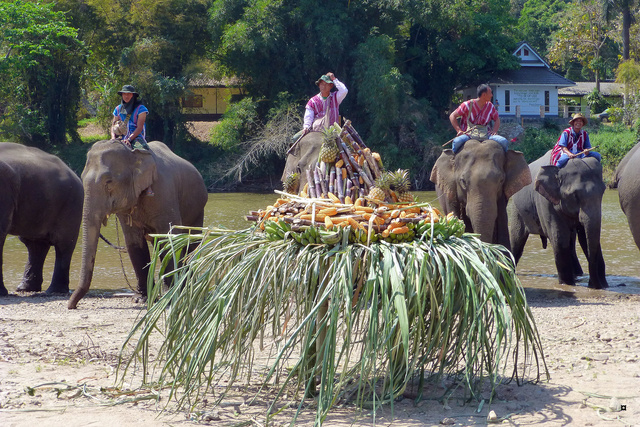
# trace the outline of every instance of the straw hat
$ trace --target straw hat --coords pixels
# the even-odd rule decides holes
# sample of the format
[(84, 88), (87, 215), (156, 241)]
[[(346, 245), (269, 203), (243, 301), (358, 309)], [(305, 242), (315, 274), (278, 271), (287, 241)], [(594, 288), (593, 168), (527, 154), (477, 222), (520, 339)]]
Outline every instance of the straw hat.
[(576, 113), (569, 122), (570, 125), (573, 125), (573, 122), (578, 119), (580, 119), (583, 121), (583, 125), (586, 126), (588, 124), (588, 120), (584, 115), (580, 113)]

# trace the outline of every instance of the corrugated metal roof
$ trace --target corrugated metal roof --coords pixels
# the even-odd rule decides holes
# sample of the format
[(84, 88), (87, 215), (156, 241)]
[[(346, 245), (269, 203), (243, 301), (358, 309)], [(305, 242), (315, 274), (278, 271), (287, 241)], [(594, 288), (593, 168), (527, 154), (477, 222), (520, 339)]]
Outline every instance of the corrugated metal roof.
[(217, 79), (209, 77), (203, 75), (199, 75), (189, 79), (188, 84), (189, 87), (219, 87), (240, 86), (242, 81), (236, 77)]
[[(559, 96), (584, 96), (590, 93), (594, 90), (596, 85), (595, 82), (576, 82), (575, 86), (564, 88), (558, 91)], [(600, 93), (605, 96), (620, 95), (624, 94), (624, 84), (612, 82), (600, 82)]]
[(564, 87), (576, 85), (574, 82), (544, 67), (523, 67), (517, 70), (508, 70), (497, 73), (490, 79), (489, 84), (506, 84), (529, 85), (540, 85)]

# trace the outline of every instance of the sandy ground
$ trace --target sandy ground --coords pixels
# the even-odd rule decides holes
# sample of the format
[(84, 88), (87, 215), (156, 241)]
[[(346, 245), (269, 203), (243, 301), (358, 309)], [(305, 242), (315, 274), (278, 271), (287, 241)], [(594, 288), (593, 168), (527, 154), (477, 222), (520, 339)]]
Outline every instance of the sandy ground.
[[(14, 294), (0, 300), (0, 426), (64, 426), (97, 425), (140, 426), (208, 424), (213, 425), (264, 425), (265, 400), (249, 404), (252, 388), (238, 388), (235, 396), (216, 408), (200, 405), (192, 411), (177, 411), (172, 403), (167, 404), (166, 391), (162, 391), (160, 403), (147, 399), (152, 396), (148, 389), (140, 389), (139, 378), (129, 379), (120, 390), (138, 390), (129, 394), (118, 395), (114, 387), (119, 350), (132, 327), (145, 308), (126, 297), (96, 296), (83, 299), (78, 310), (66, 310), (66, 298)], [(379, 425), (409, 426), (446, 424), (455, 425), (486, 425), (488, 412), (492, 409), (504, 425), (560, 425), (597, 426), (640, 425), (640, 297), (609, 292), (581, 292), (579, 297), (566, 287), (566, 291), (526, 290), (542, 338), (551, 379), (547, 382), (518, 386), (512, 383), (499, 386), (493, 403), (424, 400), (416, 404), (413, 399), (405, 398), (395, 404), (393, 418), (389, 407), (379, 411), (375, 423)], [(334, 410), (324, 425), (373, 425), (370, 412), (358, 414), (353, 407), (347, 406)], [(284, 410), (272, 425), (286, 425), (294, 410)], [(303, 413), (297, 425), (309, 425), (314, 409), (308, 408)]]

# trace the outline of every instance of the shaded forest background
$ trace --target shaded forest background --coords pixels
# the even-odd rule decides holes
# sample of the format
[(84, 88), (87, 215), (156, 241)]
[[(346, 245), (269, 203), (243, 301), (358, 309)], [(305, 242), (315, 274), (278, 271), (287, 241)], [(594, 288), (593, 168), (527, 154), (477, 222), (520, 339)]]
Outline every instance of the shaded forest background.
[[(87, 119), (95, 120), (106, 130), (122, 84), (134, 84), (150, 110), (147, 132), (151, 139), (161, 140), (200, 169), (212, 189), (235, 189), (239, 183), (277, 183), (292, 135), (300, 129), (305, 102), (318, 91), (313, 82), (322, 74), (331, 70), (350, 90), (340, 109), (343, 117), (350, 119), (371, 148), (381, 153), (388, 168), (409, 168), (415, 186), (424, 189), (441, 144), (454, 135), (446, 119), (457, 88), (485, 81), (494, 72), (518, 67), (513, 51), (520, 41), (527, 41), (561, 74), (575, 81), (617, 80), (626, 84), (626, 104), (616, 106), (621, 123), (638, 130), (640, 77), (640, 29), (638, 0), (464, 0), (351, 1), (267, 0), (69, 0), (31, 2), (22, 0), (0, 3), (0, 135), (2, 139), (32, 145), (58, 154), (80, 172), (89, 143), (78, 135), (78, 124)], [(203, 76), (216, 79), (233, 78), (241, 83), (247, 96), (231, 104), (206, 145), (189, 135), (179, 101), (189, 93), (189, 79)], [(595, 110), (608, 106), (597, 91), (589, 96)]]

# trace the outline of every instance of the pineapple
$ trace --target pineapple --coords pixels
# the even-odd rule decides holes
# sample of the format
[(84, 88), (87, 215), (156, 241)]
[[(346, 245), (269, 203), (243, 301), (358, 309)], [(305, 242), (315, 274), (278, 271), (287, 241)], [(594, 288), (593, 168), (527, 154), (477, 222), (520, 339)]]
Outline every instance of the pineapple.
[(369, 198), (380, 201), (385, 201), (386, 195), (390, 188), (391, 174), (385, 172), (374, 182), (374, 186), (370, 189), (369, 194)]
[(415, 198), (413, 194), (409, 192), (410, 188), (410, 184), (409, 173), (407, 170), (398, 169), (397, 171), (391, 174), (391, 178), (390, 189), (396, 193), (399, 202), (403, 202), (407, 203), (414, 202)]
[(285, 179), (283, 183), (283, 191), (290, 194), (297, 194), (300, 182), (299, 175), (298, 173), (290, 173)]
[(322, 131), (324, 137), (321, 149), (319, 156), (320, 161), (327, 163), (334, 163), (339, 153), (339, 150), (336, 143), (336, 139), (339, 136), (340, 130), (332, 126)]

